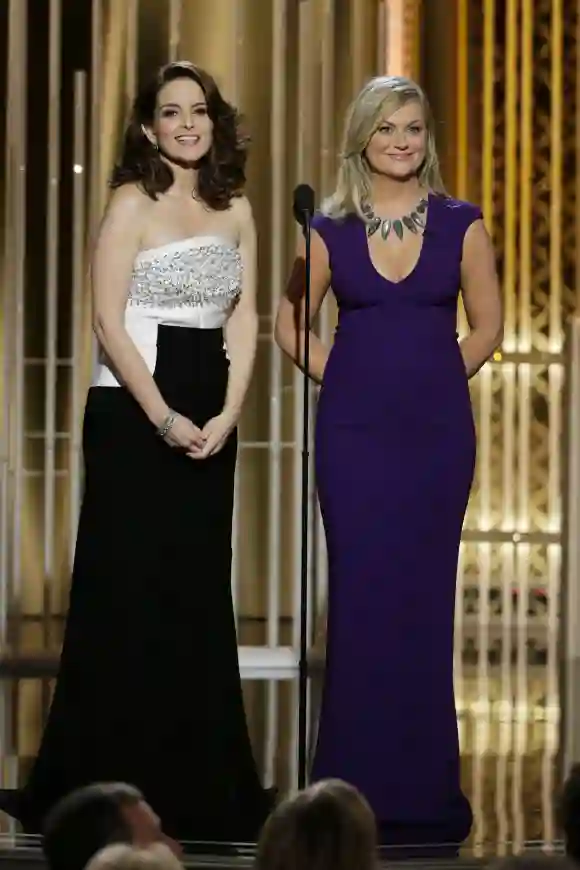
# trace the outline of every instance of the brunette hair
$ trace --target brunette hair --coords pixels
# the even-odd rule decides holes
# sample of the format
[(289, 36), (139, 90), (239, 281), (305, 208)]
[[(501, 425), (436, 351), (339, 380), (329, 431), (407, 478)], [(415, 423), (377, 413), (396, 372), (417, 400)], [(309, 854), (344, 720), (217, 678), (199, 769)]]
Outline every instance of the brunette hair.
[(248, 140), (240, 128), (240, 116), (236, 109), (223, 98), (215, 81), (207, 72), (187, 62), (177, 62), (162, 67), (155, 78), (141, 89), (134, 102), (129, 123), (124, 135), (121, 157), (112, 174), (110, 186), (116, 188), (128, 183), (135, 183), (154, 201), (171, 186), (174, 180), (172, 169), (145, 135), (143, 128), (153, 126), (159, 91), (169, 82), (185, 78), (191, 79), (201, 87), (207, 102), (208, 114), (213, 123), (213, 142), (208, 152), (200, 161), (198, 166), (197, 195), (209, 208), (220, 211), (228, 208), (232, 198), (242, 195), (246, 180), (245, 171)]
[(144, 799), (141, 792), (132, 786), (124, 783), (96, 783), (78, 789), (62, 798), (51, 810), (44, 821), (42, 847), (49, 870), (83, 870), (88, 862), (99, 850), (112, 843), (131, 842), (132, 834), (130, 827), (123, 814), (123, 807), (136, 805)]
[(255, 866), (257, 870), (377, 870), (377, 832), (375, 818), (367, 802), (354, 787), (340, 780), (326, 780), (318, 783), (281, 802), (266, 821), (260, 837)]

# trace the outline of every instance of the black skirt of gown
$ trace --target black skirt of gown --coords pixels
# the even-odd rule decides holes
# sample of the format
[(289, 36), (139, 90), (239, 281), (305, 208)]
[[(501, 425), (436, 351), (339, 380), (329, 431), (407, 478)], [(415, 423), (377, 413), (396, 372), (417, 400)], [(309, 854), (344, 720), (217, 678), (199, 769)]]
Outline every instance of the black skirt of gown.
[[(254, 841), (270, 807), (271, 797), (260, 785), (249, 740), (242, 697), (231, 589), (231, 536), (237, 439), (235, 431), (220, 453), (203, 461), (194, 461), (162, 442), (131, 395), (122, 387), (94, 387), (89, 391), (83, 427), (85, 483), (72, 580), (69, 611), (56, 689), (37, 758), (25, 788), (0, 803), (32, 834), (40, 831), (44, 815), (59, 798), (78, 786), (97, 781), (124, 781), (139, 787), (160, 817), (166, 833), (181, 840)], [(221, 411), (224, 402), (229, 366), (223, 346), (223, 330), (160, 326), (154, 377), (169, 406), (201, 425)]]

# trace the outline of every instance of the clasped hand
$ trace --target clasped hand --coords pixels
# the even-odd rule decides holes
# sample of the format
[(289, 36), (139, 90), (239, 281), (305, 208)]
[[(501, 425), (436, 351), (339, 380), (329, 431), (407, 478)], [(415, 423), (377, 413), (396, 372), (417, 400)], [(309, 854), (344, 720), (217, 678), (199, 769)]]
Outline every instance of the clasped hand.
[(207, 422), (201, 430), (186, 417), (178, 415), (169, 431), (165, 437), (166, 442), (172, 447), (181, 448), (191, 459), (204, 459), (216, 454), (222, 449), (237, 422), (235, 416), (224, 411)]

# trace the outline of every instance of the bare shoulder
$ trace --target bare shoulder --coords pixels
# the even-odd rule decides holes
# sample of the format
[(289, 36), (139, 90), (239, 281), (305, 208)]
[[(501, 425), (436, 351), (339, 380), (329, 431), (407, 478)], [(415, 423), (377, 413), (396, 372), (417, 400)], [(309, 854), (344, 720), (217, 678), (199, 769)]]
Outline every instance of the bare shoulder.
[(145, 229), (154, 202), (134, 184), (126, 184), (114, 190), (111, 195), (104, 213), (95, 245), (94, 255), (98, 258), (108, 260), (118, 256), (122, 252), (123, 257), (130, 259), (135, 256), (140, 248)]
[(245, 227), (254, 222), (252, 206), (249, 200), (246, 196), (237, 196), (232, 199), (230, 209), (231, 207), (231, 214), (240, 230)]
[(490, 235), (481, 216), (476, 216), (468, 226), (465, 233), (463, 245), (463, 250), (464, 256), (468, 255), (476, 256), (484, 252), (492, 251), (493, 247)]
[(125, 184), (113, 191), (109, 200), (105, 214), (105, 222), (119, 226), (130, 227), (134, 230), (140, 230), (149, 216), (154, 203), (136, 184)]

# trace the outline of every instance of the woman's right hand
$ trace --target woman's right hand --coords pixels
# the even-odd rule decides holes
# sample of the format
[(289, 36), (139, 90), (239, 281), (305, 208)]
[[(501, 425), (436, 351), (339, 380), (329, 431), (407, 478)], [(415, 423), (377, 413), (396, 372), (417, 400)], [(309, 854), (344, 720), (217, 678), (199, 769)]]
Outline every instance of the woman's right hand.
[(200, 429), (196, 426), (187, 418), (181, 415), (177, 415), (170, 429), (164, 437), (164, 439), (169, 446), (182, 450), (188, 453), (196, 453), (201, 451), (205, 444), (205, 438)]

